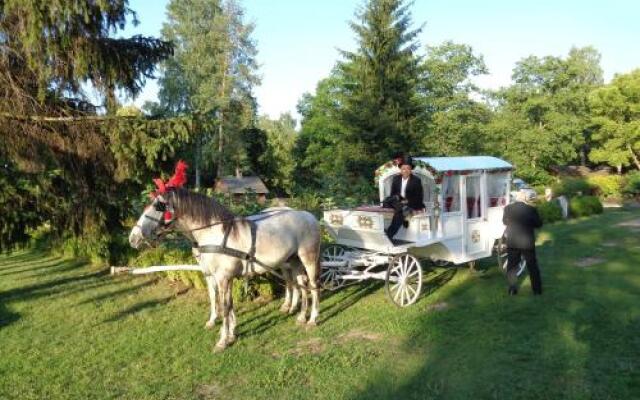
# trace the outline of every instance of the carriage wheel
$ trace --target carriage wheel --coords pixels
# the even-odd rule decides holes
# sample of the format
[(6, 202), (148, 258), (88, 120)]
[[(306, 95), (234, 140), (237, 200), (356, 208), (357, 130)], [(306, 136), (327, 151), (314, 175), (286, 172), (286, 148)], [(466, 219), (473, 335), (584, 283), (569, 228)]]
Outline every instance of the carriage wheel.
[[(504, 236), (497, 240), (495, 247), (494, 247), (496, 255), (497, 261), (498, 266), (501, 272), (506, 274), (507, 270), (507, 249), (506, 240)], [(524, 271), (526, 267), (526, 261), (522, 258), (517, 268), (517, 276), (520, 276)]]
[(321, 255), (321, 266), (320, 282), (322, 289), (329, 290), (335, 290), (343, 286), (345, 281), (339, 277), (345, 272), (345, 267), (341, 266), (340, 267), (332, 266), (325, 266), (322, 262), (325, 261), (344, 261), (345, 250), (342, 246), (336, 245), (331, 245), (324, 249)]
[(419, 260), (415, 257), (409, 254), (401, 254), (393, 257), (389, 264), (386, 275), (386, 290), (389, 297), (398, 307), (405, 307), (414, 303), (420, 295), (422, 283), (422, 269)]

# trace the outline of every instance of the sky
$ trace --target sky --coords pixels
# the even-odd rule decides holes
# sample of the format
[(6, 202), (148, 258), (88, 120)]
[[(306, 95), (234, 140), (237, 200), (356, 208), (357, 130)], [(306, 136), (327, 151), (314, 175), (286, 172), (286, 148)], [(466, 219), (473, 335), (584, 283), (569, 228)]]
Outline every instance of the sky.
[[(601, 64), (606, 83), (617, 73), (626, 73), (640, 67), (640, 23), (636, 20), (640, 14), (640, 1), (634, 0), (519, 0), (416, 0), (410, 9), (415, 27), (424, 26), (419, 41), (424, 55), (424, 45), (434, 46), (448, 40), (472, 46), (475, 53), (483, 56), (490, 74), (477, 78), (476, 82), (480, 87), (493, 89), (510, 84), (512, 70), (517, 61), (530, 55), (543, 56), (566, 56), (572, 47), (594, 46), (602, 56)], [(318, 81), (328, 76), (340, 57), (339, 50), (355, 50), (356, 43), (354, 35), (349, 26), (357, 9), (364, 4), (364, 0), (239, 0), (246, 12), (246, 21), (256, 25), (253, 37), (257, 43), (262, 84), (255, 89), (260, 114), (277, 119), (280, 114), (289, 112), (297, 118), (296, 105), (305, 92), (313, 93)], [(137, 12), (140, 24), (134, 28), (131, 24), (120, 35), (125, 36), (136, 34), (159, 36), (165, 17), (166, 0), (129, 0), (129, 6)], [(154, 80), (148, 81), (142, 93), (135, 99), (128, 100), (139, 106), (148, 100), (156, 100), (158, 86)]]

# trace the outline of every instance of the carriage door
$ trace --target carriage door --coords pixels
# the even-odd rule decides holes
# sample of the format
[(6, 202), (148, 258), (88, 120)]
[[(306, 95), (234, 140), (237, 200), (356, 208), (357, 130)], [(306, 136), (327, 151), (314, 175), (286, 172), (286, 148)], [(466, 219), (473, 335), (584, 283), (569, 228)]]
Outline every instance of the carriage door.
[(464, 209), (463, 213), (464, 217), (464, 243), (465, 253), (468, 255), (485, 251), (486, 238), (482, 236), (486, 235), (486, 217), (485, 219), (486, 208), (484, 202), (484, 177), (480, 175), (469, 175), (464, 177), (464, 185), (463, 204)]

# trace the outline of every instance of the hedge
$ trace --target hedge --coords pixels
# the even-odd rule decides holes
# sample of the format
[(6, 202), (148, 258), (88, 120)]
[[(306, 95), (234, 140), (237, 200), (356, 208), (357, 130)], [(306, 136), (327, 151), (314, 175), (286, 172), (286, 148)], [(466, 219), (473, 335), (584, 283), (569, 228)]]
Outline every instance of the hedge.
[(640, 172), (635, 171), (627, 175), (627, 180), (626, 184), (622, 190), (624, 194), (631, 196), (640, 196)]
[(557, 200), (548, 202), (544, 201), (536, 205), (539, 214), (544, 224), (552, 223), (563, 219), (562, 216), (562, 210)]
[(599, 214), (603, 212), (603, 208), (602, 204), (598, 198), (594, 196), (581, 196), (579, 197), (575, 197), (570, 199), (569, 204), (569, 212), (572, 217), (579, 217), (586, 216), (594, 214)]
[(586, 178), (588, 183), (595, 188), (595, 194), (602, 198), (620, 198), (622, 197), (626, 182), (626, 178), (621, 175), (591, 175)]
[(561, 181), (551, 186), (554, 196), (563, 196), (572, 197), (586, 195), (590, 195), (594, 193), (595, 187), (586, 180), (582, 178), (563, 178)]

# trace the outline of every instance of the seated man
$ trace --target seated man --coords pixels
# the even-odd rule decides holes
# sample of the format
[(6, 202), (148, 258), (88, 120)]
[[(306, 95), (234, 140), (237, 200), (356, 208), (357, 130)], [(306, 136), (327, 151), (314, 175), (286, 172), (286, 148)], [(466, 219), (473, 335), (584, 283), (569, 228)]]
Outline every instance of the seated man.
[(419, 177), (415, 176), (412, 172), (413, 167), (410, 163), (403, 162), (400, 167), (401, 175), (394, 176), (391, 187), (391, 197), (396, 196), (401, 202), (403, 207), (396, 208), (392, 221), (386, 231), (387, 236), (391, 239), (397, 232), (404, 221), (404, 214), (410, 212), (424, 209), (422, 183)]

